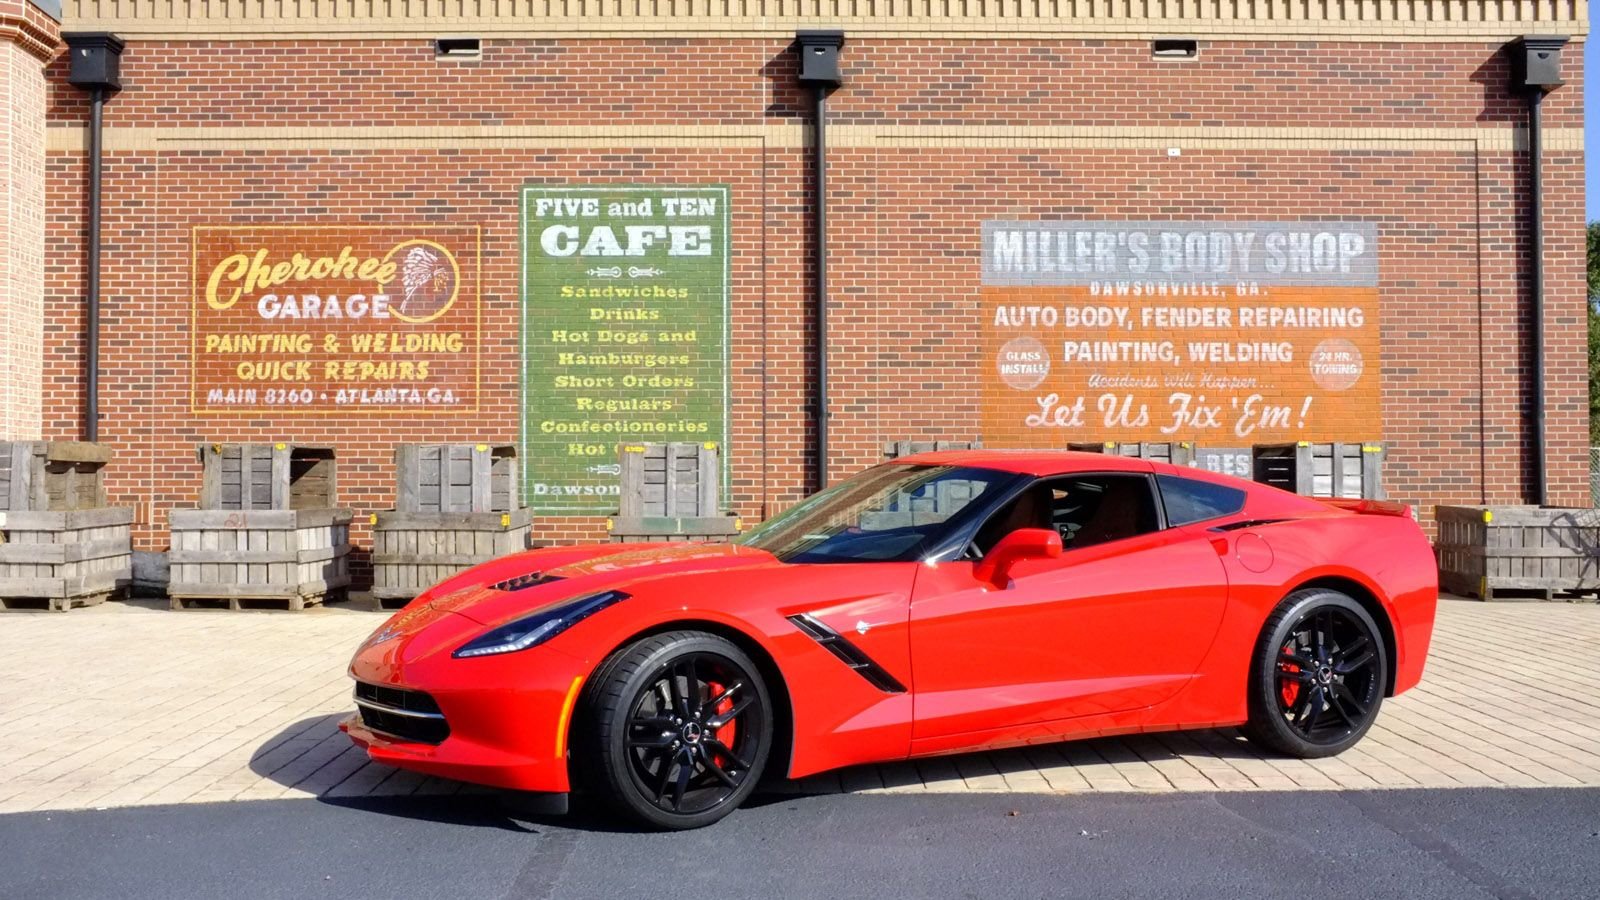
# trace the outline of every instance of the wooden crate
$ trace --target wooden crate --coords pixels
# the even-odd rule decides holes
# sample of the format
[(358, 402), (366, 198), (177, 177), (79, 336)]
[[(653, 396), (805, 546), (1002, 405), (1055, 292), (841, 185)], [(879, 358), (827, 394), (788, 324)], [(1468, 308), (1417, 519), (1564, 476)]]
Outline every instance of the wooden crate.
[(624, 444), (619, 446), (621, 488), (619, 513), (606, 523), (612, 541), (628, 542), (658, 541), (662, 540), (723, 541), (739, 532), (739, 520), (720, 512), (721, 460), (717, 443), (674, 442), (649, 444)]
[(1550, 599), (1555, 593), (1600, 593), (1600, 510), (1520, 506), (1440, 506), (1436, 508), (1437, 537), (1435, 547), (1438, 558), (1441, 589), (1482, 600), (1507, 599), (1518, 596)]
[(19, 511), (62, 511), (105, 508), (106, 504), (102, 470), (111, 457), (111, 451), (102, 445), (77, 442), (0, 442), (0, 510)]
[(964, 450), (981, 449), (983, 443), (979, 440), (962, 441), (938, 440), (934, 441), (918, 440), (900, 440), (884, 442), (884, 458), (890, 460), (914, 454), (950, 450)]
[(1079, 452), (1090, 452), (1124, 456), (1181, 465), (1190, 465), (1194, 457), (1194, 448), (1190, 442), (1100, 442), (1098, 443), (1070, 443), (1067, 449)]
[(1252, 447), (1253, 480), (1307, 496), (1366, 499), (1386, 499), (1382, 482), (1382, 466), (1385, 454), (1383, 445), (1375, 442), (1302, 442), (1297, 443), (1257, 444)]
[(720, 458), (716, 443), (675, 442), (671, 443), (625, 444), (619, 446), (620, 477), (621, 481), (619, 518), (663, 517), (674, 518), (714, 516), (719, 512)]
[(403, 444), (395, 450), (396, 475), (396, 511), (423, 513), (472, 513), (509, 512), (521, 506), (517, 483), (516, 451), (512, 445), (474, 444)]
[(169, 556), (171, 579), (168, 591), (173, 609), (212, 607), (232, 609), (259, 608), (303, 609), (306, 605), (321, 603), (346, 590), (350, 582), (348, 559), (350, 510), (172, 510), (169, 514), (171, 536)]
[(442, 513), (390, 511), (373, 514), (373, 597), (381, 609), (390, 601), (407, 601), (439, 582), (472, 566), (528, 548), (532, 512), (525, 508), (510, 512)]
[(100, 603), (130, 586), (132, 571), (131, 526), (133, 515), (130, 509), (93, 509), (89, 510), (0, 512), (0, 608), (37, 608), (57, 611)]
[(198, 450), (203, 469), (199, 508), (206, 510), (324, 510), (336, 507), (337, 490), (335, 453), (332, 448), (277, 444), (203, 444)]

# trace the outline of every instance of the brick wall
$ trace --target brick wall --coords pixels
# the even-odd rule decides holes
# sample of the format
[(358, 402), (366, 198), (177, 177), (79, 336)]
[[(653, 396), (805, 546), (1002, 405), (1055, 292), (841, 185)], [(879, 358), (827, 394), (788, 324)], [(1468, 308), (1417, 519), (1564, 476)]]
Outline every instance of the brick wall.
[(44, 309), (44, 234), (45, 62), (54, 52), (57, 24), (24, 0), (0, 0), (0, 439), (38, 439), (42, 428), (42, 410), (38, 386), (43, 366), (42, 337)]
[[(401, 441), (514, 441), (518, 431), (519, 187), (525, 184), (727, 184), (731, 187), (732, 489), (737, 513), (755, 519), (804, 495), (811, 463), (808, 156), (798, 134), (809, 104), (792, 80), (796, 62), (783, 40), (487, 41), (481, 63), (435, 62), (426, 40), (305, 43), (131, 42), (123, 58), (124, 92), (107, 105), (103, 438), (119, 450), (109, 487), (115, 503), (140, 503), (140, 545), (162, 547), (165, 509), (192, 503), (200, 481), (193, 445), (211, 441), (286, 440), (339, 447), (342, 502), (364, 513), (392, 504), (390, 450)], [(979, 228), (986, 219), (1218, 220), (1341, 219), (1376, 222), (1380, 235), (1381, 421), (1349, 423), (1355, 440), (1379, 430), (1390, 445), (1388, 481), (1394, 497), (1418, 504), (1525, 501), (1532, 476), (1522, 428), (1528, 401), (1525, 164), (1514, 143), (1520, 108), (1494, 44), (1207, 43), (1198, 62), (1155, 63), (1143, 41), (860, 40), (844, 49), (847, 84), (830, 102), (838, 139), (830, 160), (832, 471), (840, 476), (879, 459), (885, 439), (974, 437), (979, 418)], [(190, 227), (196, 224), (370, 222), (400, 219), (483, 226), (484, 398), (478, 415), (198, 416), (189, 412)], [(1549, 241), (1547, 356), (1551, 482), (1556, 503), (1587, 503), (1582, 271), (1582, 155), (1569, 140), (1546, 156)], [(83, 157), (70, 136), (87, 111), (58, 68), (51, 71), (50, 121), (59, 130), (49, 160), (44, 432), (75, 437), (81, 420)], [(1571, 46), (1568, 83), (1546, 102), (1547, 128), (1581, 127), (1581, 46)], [(574, 540), (599, 534), (598, 518), (540, 520), (540, 537)]]

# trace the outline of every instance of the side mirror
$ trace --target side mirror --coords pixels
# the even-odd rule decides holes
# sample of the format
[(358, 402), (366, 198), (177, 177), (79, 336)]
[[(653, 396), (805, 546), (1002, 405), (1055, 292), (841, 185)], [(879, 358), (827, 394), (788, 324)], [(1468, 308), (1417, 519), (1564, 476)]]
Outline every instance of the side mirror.
[(1009, 584), (1011, 570), (1016, 564), (1025, 560), (1053, 559), (1059, 557), (1063, 550), (1061, 538), (1056, 530), (1042, 528), (1023, 528), (1012, 532), (997, 543), (974, 568), (973, 573), (975, 578), (992, 586), (996, 589), (1005, 589)]

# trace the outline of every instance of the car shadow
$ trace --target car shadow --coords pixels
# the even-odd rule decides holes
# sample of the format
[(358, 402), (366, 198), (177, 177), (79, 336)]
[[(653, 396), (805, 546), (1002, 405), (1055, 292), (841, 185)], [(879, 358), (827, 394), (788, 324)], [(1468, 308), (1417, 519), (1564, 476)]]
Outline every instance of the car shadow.
[[(337, 727), (348, 712), (302, 718), (257, 747), (248, 763), (252, 773), (284, 787), (315, 794), (317, 803), (377, 815), (446, 824), (526, 832), (553, 828), (608, 833), (632, 833), (644, 831), (613, 819), (599, 801), (575, 793), (566, 814), (550, 814), (547, 799), (537, 795), (421, 775), (372, 762)], [(744, 803), (746, 809), (801, 800), (813, 793), (780, 781), (776, 790), (765, 784)]]
[[(550, 828), (611, 833), (632, 833), (644, 831), (613, 819), (600, 801), (575, 793), (565, 814), (552, 814), (541, 795), (480, 786), (408, 772), (372, 762), (337, 727), (345, 713), (308, 717), (288, 726), (258, 747), (250, 759), (250, 771), (283, 787), (314, 794), (318, 802), (350, 810), (423, 821), (526, 832)], [(1108, 765), (1148, 763), (1194, 755), (1228, 759), (1263, 759), (1263, 754), (1248, 743), (1235, 728), (1218, 730), (1110, 737), (852, 767), (795, 781), (771, 777), (743, 804), (745, 808), (802, 803), (821, 796), (923, 785), (937, 791), (936, 779), (952, 783), (997, 776), (1008, 786), (1008, 776), (1029, 776), (1052, 765)]]

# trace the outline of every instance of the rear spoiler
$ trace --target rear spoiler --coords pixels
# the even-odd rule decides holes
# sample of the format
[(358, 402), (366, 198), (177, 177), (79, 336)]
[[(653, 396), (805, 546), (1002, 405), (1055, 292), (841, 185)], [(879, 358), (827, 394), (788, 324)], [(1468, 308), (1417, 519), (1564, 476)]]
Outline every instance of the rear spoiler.
[(1399, 502), (1368, 499), (1336, 498), (1315, 498), (1324, 504), (1357, 514), (1368, 515), (1379, 515), (1414, 518), (1411, 507)]

